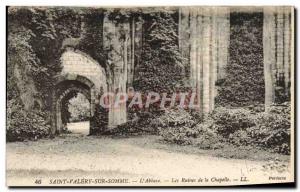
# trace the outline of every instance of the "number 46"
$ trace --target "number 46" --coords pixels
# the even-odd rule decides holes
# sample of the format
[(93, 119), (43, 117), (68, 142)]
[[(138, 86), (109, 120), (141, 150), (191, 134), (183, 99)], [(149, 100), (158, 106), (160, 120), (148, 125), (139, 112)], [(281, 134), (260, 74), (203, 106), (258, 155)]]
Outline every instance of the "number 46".
[(35, 182), (35, 184), (41, 184), (42, 182), (42, 180), (40, 179), (36, 179)]

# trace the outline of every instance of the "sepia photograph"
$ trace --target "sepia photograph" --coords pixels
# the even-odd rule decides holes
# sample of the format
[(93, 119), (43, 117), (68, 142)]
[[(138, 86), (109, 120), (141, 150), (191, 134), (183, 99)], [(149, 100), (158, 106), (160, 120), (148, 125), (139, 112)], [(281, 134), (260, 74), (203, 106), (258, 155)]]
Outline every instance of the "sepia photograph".
[(295, 39), (295, 6), (121, 6), (117, 7), (93, 6), (6, 6), (6, 13), (6, 150), (6, 186), (12, 187), (139, 187), (178, 186), (182, 187), (203, 186), (246, 186), (268, 184), (295, 184)]

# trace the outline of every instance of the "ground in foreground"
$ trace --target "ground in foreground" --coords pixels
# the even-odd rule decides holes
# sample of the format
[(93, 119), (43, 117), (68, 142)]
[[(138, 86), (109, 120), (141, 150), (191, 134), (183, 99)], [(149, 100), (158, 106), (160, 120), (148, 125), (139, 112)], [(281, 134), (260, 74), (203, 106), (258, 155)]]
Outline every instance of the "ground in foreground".
[[(242, 184), (249, 184), (257, 182), (281, 182), (275, 179), (279, 178), (283, 181), (290, 181), (293, 176), (288, 156), (267, 153), (262, 151), (242, 152), (236, 149), (201, 150), (190, 146), (180, 146), (163, 143), (158, 136), (139, 136), (123, 138), (118, 138), (99, 136), (87, 136), (77, 133), (65, 134), (52, 139), (43, 139), (38, 141), (34, 141), (7, 143), (7, 185), (50, 185), (58, 179), (91, 179), (95, 182), (95, 179), (112, 179), (104, 183), (90, 183), (90, 185), (175, 185), (211, 185), (220, 184), (227, 185), (240, 183), (241, 177), (247, 177), (248, 182)], [(113, 179), (124, 179), (128, 179), (123, 183), (114, 183)], [(240, 153), (248, 155), (243, 155), (237, 159), (231, 158), (238, 156), (232, 154), (240, 154)], [(184, 178), (191, 178), (190, 182), (182, 182)], [(214, 178), (223, 178), (223, 181), (214, 181)], [(149, 183), (145, 183), (147, 178), (154, 179)], [(65, 185), (75, 185), (79, 183), (65, 183)], [(205, 178), (209, 179), (208, 183), (204, 183)], [(159, 184), (153, 180), (160, 180)], [(196, 183), (191, 180), (196, 178)], [(270, 176), (276, 178), (270, 180)], [(41, 181), (41, 184), (35, 183)], [(179, 182), (174, 182), (178, 179)]]

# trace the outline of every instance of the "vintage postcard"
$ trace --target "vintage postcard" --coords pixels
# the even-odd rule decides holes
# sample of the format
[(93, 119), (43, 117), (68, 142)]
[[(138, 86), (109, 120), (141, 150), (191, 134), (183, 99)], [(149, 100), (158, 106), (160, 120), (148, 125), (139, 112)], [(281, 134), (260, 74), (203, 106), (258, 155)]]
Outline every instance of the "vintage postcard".
[(240, 7), (236, 6), (134, 7), (26, 7), (9, 6), (7, 10), (7, 76), (6, 183), (8, 187), (23, 186), (47, 187), (68, 186), (205, 186), (227, 186), (284, 183), (293, 185), (295, 181), (294, 89), (295, 85), (294, 6), (266, 6)]

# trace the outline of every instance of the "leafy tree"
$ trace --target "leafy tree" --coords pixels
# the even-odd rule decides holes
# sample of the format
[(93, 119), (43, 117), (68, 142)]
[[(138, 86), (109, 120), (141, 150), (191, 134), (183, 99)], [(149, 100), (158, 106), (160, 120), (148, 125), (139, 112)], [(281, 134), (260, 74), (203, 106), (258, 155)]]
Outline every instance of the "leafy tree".
[(73, 122), (80, 121), (84, 121), (89, 120), (90, 116), (90, 104), (83, 94), (78, 93), (76, 97), (72, 98), (69, 100), (68, 109), (70, 113), (70, 121)]

